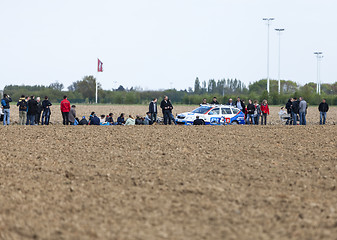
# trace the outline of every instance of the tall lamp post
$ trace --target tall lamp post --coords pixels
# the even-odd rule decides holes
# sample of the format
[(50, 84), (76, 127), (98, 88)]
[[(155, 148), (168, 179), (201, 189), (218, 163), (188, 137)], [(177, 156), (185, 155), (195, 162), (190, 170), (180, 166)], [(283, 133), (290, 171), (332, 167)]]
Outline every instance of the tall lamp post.
[(267, 91), (269, 95), (270, 90), (270, 86), (269, 69), (269, 39), (270, 25), (272, 20), (273, 22), (274, 18), (263, 18), (264, 21), (267, 21), (268, 30), (267, 43)]
[(320, 72), (320, 64), (321, 60), (323, 57), (322, 52), (314, 52), (315, 56), (316, 54), (317, 62), (317, 94), (319, 94), (320, 96), (321, 92), (321, 87)]
[(279, 59), (278, 66), (279, 64), (278, 69), (278, 94), (282, 93), (281, 92), (281, 79), (280, 75), (281, 63), (281, 33), (286, 29), (282, 29), (278, 28), (280, 29), (274, 29), (278, 32), (279, 38)]

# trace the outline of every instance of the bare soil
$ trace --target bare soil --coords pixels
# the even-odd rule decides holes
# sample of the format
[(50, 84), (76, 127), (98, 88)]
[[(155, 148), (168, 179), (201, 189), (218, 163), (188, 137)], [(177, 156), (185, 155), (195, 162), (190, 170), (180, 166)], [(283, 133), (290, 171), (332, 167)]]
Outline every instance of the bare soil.
[(333, 125), (323, 126), (128, 126), (23, 126), (13, 125), (6, 127), (0, 126), (0, 136), (2, 140), (0, 159), (0, 239), (176, 239), (337, 239), (337, 127)]

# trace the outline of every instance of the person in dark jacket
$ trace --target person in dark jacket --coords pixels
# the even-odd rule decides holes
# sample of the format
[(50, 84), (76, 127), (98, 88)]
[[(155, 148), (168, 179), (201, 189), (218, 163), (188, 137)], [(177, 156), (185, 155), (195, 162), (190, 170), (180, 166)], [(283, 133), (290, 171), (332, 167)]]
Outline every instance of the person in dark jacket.
[(200, 120), (199, 116), (196, 116), (196, 118), (193, 122), (193, 125), (205, 125), (205, 123), (201, 118)]
[(18, 102), (17, 105), (19, 108), (19, 125), (26, 125), (27, 115), (27, 102), (24, 95), (21, 95), (21, 97)]
[(203, 105), (208, 105), (207, 100), (206, 98), (203, 98), (202, 103), (201, 102), (200, 106)]
[(235, 102), (234, 106), (240, 110), (244, 113), (245, 111), (245, 106), (244, 102), (239, 98), (241, 97), (238, 97), (236, 102)]
[(100, 125), (100, 119), (95, 115), (97, 114), (93, 114), (92, 118), (91, 119), (89, 124), (92, 125)]
[(88, 125), (88, 121), (86, 119), (84, 115), (80, 121), (79, 120), (79, 125)]
[(217, 105), (220, 103), (218, 102), (216, 97), (213, 97), (212, 102), (210, 104)]
[(135, 125), (144, 125), (144, 120), (141, 116), (137, 115), (135, 121)]
[(235, 105), (232, 99), (233, 98), (230, 98), (227, 103), (227, 105), (235, 107)]
[(170, 99), (168, 100), (170, 104), (170, 117), (172, 122), (176, 125), (177, 125), (177, 122), (175, 120), (173, 113), (172, 114), (173, 106), (171, 100)]
[(3, 110), (4, 116), (3, 121), (3, 125), (9, 125), (10, 123), (10, 102), (12, 102), (12, 100), (10, 96), (6, 94), (5, 95), (4, 93), (3, 98), (1, 101), (1, 106)]
[(291, 114), (292, 100), (294, 99), (290, 98), (286, 104), (286, 106), (287, 114)]
[(286, 125), (292, 125), (293, 123), (291, 115), (292, 101), (294, 100), (292, 98), (288, 99), (288, 102), (287, 102), (285, 107), (287, 111), (287, 113), (289, 117), (286, 122)]
[(38, 104), (34, 97), (35, 96), (31, 96), (30, 100), (28, 102), (28, 110), (27, 114), (28, 118), (28, 124), (26, 125), (35, 125), (35, 118), (38, 111)]
[(162, 108), (162, 111), (164, 119), (164, 124), (167, 125), (167, 124), (171, 125), (171, 111), (172, 109), (170, 108), (173, 108), (168, 98), (168, 96), (164, 96), (164, 98), (161, 103), (160, 107)]
[(115, 125), (113, 118), (113, 113), (109, 113), (106, 119), (106, 122), (110, 124), (108, 125)]
[[(254, 125), (255, 125), (255, 121), (254, 116), (255, 108), (254, 104), (253, 104), (251, 99), (249, 99), (249, 104), (247, 106), (247, 123), (248, 125), (252, 123)], [(250, 123), (250, 119), (252, 120)]]
[(323, 99), (321, 103), (319, 105), (318, 109), (320, 113), (320, 125), (325, 125), (326, 121), (326, 116), (329, 109), (328, 103), (326, 103), (326, 99)]
[(157, 118), (157, 98), (155, 98), (150, 102), (149, 107), (149, 113), (151, 113), (151, 118), (152, 122), (156, 122)]
[(41, 114), (43, 109), (42, 104), (40, 100), (40, 97), (37, 97), (36, 100), (38, 104), (37, 107), (37, 113), (35, 117), (35, 124), (38, 125), (40, 124)]
[(52, 103), (49, 101), (48, 96), (45, 96), (45, 98), (43, 102), (42, 103), (42, 109), (43, 109), (41, 125), (49, 125), (49, 122), (51, 113), (50, 106), (52, 106)]
[(117, 118), (117, 125), (124, 125), (125, 124), (124, 113), (120, 113), (122, 114)]
[(299, 103), (296, 97), (295, 96), (292, 100), (291, 112), (293, 123), (293, 125), (297, 125), (297, 116), (299, 112)]

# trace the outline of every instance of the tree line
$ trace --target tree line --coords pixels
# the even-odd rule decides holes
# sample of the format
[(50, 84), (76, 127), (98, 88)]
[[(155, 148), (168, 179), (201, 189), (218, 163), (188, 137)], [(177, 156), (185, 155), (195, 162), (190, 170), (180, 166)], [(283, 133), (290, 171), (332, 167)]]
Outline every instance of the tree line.
[[(221, 79), (217, 80), (213, 79), (201, 81), (197, 77), (194, 82), (194, 86), (184, 90), (168, 89), (167, 90), (147, 91), (133, 87), (129, 89), (125, 88), (121, 85), (118, 88), (110, 90), (103, 90), (98, 82), (98, 95), (99, 103), (114, 104), (144, 104), (149, 102), (154, 97), (161, 99), (164, 95), (168, 95), (172, 102), (180, 104), (191, 104), (195, 105), (201, 103), (203, 98), (207, 98), (210, 101), (215, 95), (220, 103), (227, 103), (229, 98), (235, 99), (239, 96), (246, 100), (251, 99), (261, 101), (266, 98), (271, 105), (280, 105), (285, 104), (290, 97), (297, 97), (302, 96), (310, 105), (318, 105), (322, 98), (326, 98), (329, 105), (337, 105), (337, 81), (333, 84), (322, 84), (322, 95), (316, 94), (316, 83), (308, 83), (302, 86), (293, 81), (287, 80), (281, 80), (281, 94), (278, 94), (278, 80), (270, 80), (270, 95), (266, 90), (267, 80), (264, 79), (251, 83), (247, 86), (238, 79)], [(52, 102), (60, 102), (65, 94), (72, 103), (93, 103), (95, 100), (95, 94), (96, 78), (90, 75), (72, 83), (66, 90), (63, 84), (58, 82), (53, 83), (48, 86), (40, 85), (29, 86), (27, 85), (9, 85), (4, 88), (4, 93), (11, 95), (13, 99), (18, 99), (22, 94), (30, 96), (31, 95), (43, 97), (47, 95)]]

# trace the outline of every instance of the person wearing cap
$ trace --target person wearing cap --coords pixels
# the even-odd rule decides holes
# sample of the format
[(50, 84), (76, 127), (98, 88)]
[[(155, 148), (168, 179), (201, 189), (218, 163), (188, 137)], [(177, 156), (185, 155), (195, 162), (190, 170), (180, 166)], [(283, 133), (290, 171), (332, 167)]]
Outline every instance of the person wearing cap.
[(86, 119), (84, 115), (80, 121), (79, 120), (79, 125), (88, 125), (88, 121)]

